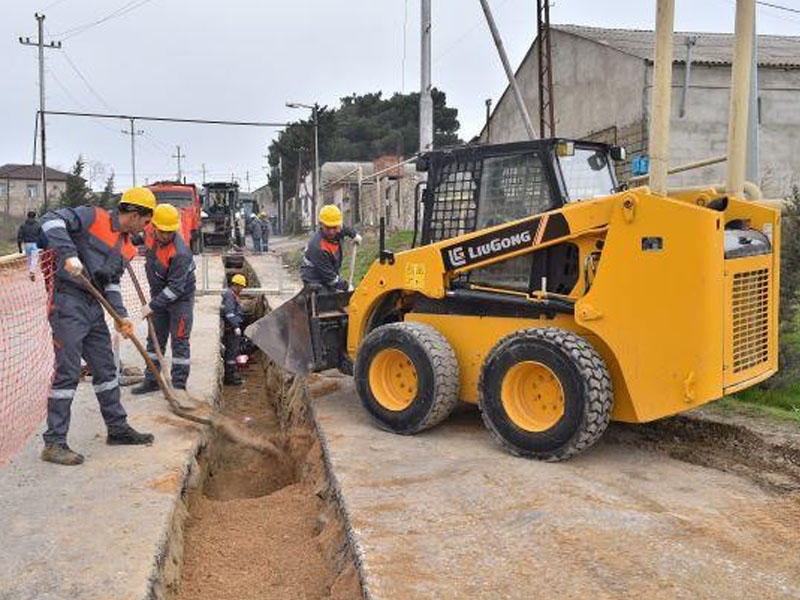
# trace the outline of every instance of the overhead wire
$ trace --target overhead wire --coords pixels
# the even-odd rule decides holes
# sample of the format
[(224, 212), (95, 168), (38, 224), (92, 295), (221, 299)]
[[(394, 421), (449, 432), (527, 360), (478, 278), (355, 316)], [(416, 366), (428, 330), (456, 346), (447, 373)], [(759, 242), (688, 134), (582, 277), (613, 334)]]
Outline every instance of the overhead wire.
[(111, 20), (125, 15), (152, 1), (153, 0), (130, 0), (130, 1), (114, 10), (110, 13), (99, 19), (70, 28), (59, 33), (58, 36), (65, 40), (69, 39), (97, 26)]

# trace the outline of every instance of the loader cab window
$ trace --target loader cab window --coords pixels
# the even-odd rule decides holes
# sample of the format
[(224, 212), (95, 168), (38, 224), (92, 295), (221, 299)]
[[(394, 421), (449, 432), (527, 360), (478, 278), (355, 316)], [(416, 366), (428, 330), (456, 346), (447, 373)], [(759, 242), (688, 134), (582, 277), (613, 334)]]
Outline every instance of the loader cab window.
[[(485, 158), (483, 163), (477, 221), (477, 229), (498, 225), (558, 208), (552, 198), (543, 162), (540, 155), (536, 152)], [(529, 290), (532, 258), (529, 254), (510, 259), (471, 271), (468, 276), (469, 283), (489, 287), (524, 292)]]
[(611, 194), (616, 192), (616, 184), (607, 152), (596, 148), (576, 147), (572, 153), (557, 152), (557, 162), (564, 182), (567, 202), (574, 202)]
[(538, 153), (520, 154), (485, 158), (483, 162), (477, 220), (477, 229), (494, 226), (547, 211), (557, 207), (553, 203), (543, 163)]

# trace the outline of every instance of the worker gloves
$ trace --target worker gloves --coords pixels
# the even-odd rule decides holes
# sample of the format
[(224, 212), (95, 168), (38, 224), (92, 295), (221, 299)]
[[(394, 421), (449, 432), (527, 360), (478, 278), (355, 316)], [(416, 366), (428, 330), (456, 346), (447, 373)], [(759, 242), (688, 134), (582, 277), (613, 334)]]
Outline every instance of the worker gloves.
[(360, 234), (356, 233), (356, 234), (353, 239), (353, 242), (358, 245), (361, 243), (363, 238), (362, 237)]
[(240, 336), (241, 334), (241, 329), (237, 327), (234, 330), (235, 335)]
[(78, 257), (74, 255), (74, 257), (67, 258), (64, 265), (64, 269), (71, 275), (75, 277), (79, 276), (83, 271), (84, 266)]
[(153, 311), (153, 310), (149, 304), (146, 304), (141, 307), (141, 316), (143, 320), (147, 319), (152, 315)]
[(127, 319), (122, 319), (115, 323), (115, 328), (126, 340), (134, 335), (134, 326), (131, 320)]

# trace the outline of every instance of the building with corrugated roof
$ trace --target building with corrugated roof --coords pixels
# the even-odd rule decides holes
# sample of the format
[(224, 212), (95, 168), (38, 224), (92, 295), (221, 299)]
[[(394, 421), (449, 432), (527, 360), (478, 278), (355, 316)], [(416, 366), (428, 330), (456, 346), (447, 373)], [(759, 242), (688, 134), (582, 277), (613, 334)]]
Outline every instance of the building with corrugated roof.
[[(626, 146), (629, 158), (619, 171), (623, 179), (631, 174), (631, 160), (647, 154), (654, 63), (654, 31), (597, 28), (572, 25), (552, 25), (550, 30), (554, 112), (557, 136), (600, 141)], [(675, 166), (726, 154), (731, 72), (734, 42), (734, 35), (702, 32), (675, 32), (671, 108), (670, 165)], [(759, 124), (761, 185), (767, 195), (782, 196), (787, 194), (800, 177), (800, 37), (758, 35), (758, 89), (756, 109)], [(526, 132), (511, 92), (506, 88), (481, 133), (480, 140), (495, 143), (526, 139)], [(537, 132), (539, 105), (538, 80), (538, 38), (533, 43), (516, 72), (516, 78)], [(670, 176), (669, 185), (678, 186), (725, 181), (725, 166), (721, 164)]]
[[(41, 185), (41, 166), (28, 164), (5, 164), (0, 167), (0, 210), (5, 215), (20, 217), (25, 215), (28, 210), (38, 210), (43, 204), (43, 197)], [(66, 187), (66, 183), (68, 174), (47, 166), (48, 198), (52, 207)]]

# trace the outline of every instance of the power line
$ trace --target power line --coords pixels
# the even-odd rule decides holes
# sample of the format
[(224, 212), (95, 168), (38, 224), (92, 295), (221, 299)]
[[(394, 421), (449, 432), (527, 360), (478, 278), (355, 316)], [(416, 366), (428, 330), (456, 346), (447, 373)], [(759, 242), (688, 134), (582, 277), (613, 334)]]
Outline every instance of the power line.
[(83, 82), (86, 86), (89, 91), (109, 110), (114, 110), (105, 100), (94, 88), (89, 82), (88, 80), (78, 68), (68, 55), (66, 51), (62, 52), (64, 57), (73, 70)]
[(288, 127), (290, 123), (280, 122), (235, 121), (224, 120), (197, 119), (166, 117), (159, 117), (135, 115), (127, 115), (83, 112), (69, 111), (43, 111), (48, 115), (77, 116), (81, 117), (143, 120), (148, 121), (186, 123), (228, 125), (262, 127)]
[(764, 1), (756, 0), (755, 4), (780, 10), (793, 13), (800, 14), (800, 9), (793, 8)]
[(73, 27), (64, 31), (60, 35), (67, 39), (76, 36), (96, 26), (118, 17), (120, 17), (152, 1), (153, 0), (131, 0), (100, 19)]

